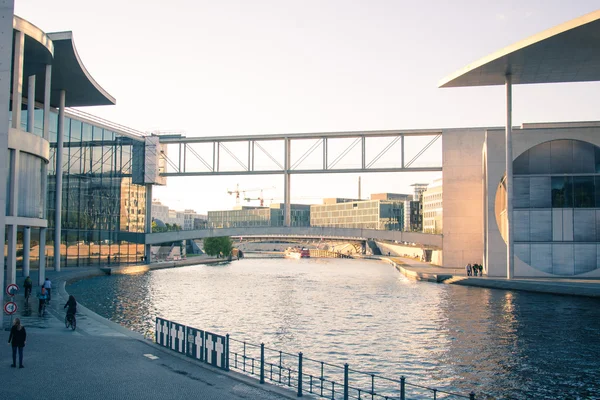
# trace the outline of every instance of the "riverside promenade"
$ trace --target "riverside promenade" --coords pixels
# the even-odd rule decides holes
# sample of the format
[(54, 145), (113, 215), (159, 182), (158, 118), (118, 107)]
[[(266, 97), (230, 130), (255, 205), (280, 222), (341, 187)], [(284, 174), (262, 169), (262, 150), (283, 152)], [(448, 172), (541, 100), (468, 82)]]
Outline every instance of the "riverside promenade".
[[(45, 317), (38, 317), (36, 292), (40, 288), (35, 286), (30, 301), (32, 312), (30, 316), (23, 315), (23, 289), (15, 298), (19, 308), (16, 316), (20, 318), (27, 331), (27, 341), (24, 351), (24, 369), (11, 368), (12, 359), (11, 348), (7, 343), (9, 331), (2, 331), (4, 345), (0, 346), (0, 399), (43, 399), (153, 399), (198, 398), (210, 400), (260, 399), (273, 400), (296, 398), (295, 393), (269, 384), (259, 385), (258, 381), (235, 372), (224, 372), (162, 348), (140, 334), (129, 330), (94, 313), (79, 304), (76, 331), (65, 328), (63, 307), (68, 297), (65, 287), (65, 281), (105, 274), (100, 268), (66, 268), (62, 272), (46, 271), (53, 284), (52, 300)], [(32, 271), (31, 278), (37, 283), (37, 271)], [(22, 285), (23, 278), (19, 276), (17, 284)]]
[(467, 276), (465, 268), (457, 269), (439, 267), (410, 258), (392, 256), (379, 258), (393, 264), (399, 272), (411, 279), (450, 284), (497, 289), (527, 291), (532, 292), (566, 295), (574, 295), (600, 298), (600, 279), (570, 278), (516, 278), (510, 279), (482, 276)]

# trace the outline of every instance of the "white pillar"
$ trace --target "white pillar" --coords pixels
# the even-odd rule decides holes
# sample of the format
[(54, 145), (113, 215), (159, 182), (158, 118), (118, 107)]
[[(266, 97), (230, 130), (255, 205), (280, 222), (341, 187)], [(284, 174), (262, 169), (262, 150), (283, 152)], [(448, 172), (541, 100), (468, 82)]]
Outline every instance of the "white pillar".
[(66, 100), (66, 94), (65, 90), (60, 91), (57, 143), (56, 152), (56, 178), (55, 209), (55, 223), (54, 246), (54, 268), (56, 272), (59, 272), (61, 267), (60, 264), (61, 226), (62, 204), (62, 163), (62, 157), (64, 141), (64, 115)]
[(23, 69), (24, 47), (24, 33), (19, 31), (15, 31), (14, 42), (13, 73), (12, 111), (12, 127), (16, 129), (20, 129), (21, 121), (22, 95)]
[(291, 147), (289, 138), (285, 138), (284, 141), (284, 220), (283, 226), (287, 227), (291, 227), (291, 210), (290, 187), (290, 183), (291, 183), (289, 171), (290, 171), (291, 159)]
[(8, 252), (7, 257), (7, 280), (6, 284), (16, 283), (16, 257), (17, 235), (17, 225), (7, 225)]
[[(145, 220), (145, 233), (147, 234), (152, 233), (152, 194), (153, 184), (146, 184), (146, 206), (145, 215), (146, 213)], [(144, 253), (145, 257), (145, 264), (151, 264), (151, 244), (145, 244), (145, 249)], [(146, 240), (143, 241), (146, 243)]]
[(27, 117), (27, 131), (30, 133), (34, 133), (35, 115), (35, 94), (36, 76), (31, 74), (28, 79), (28, 87), (27, 110), (28, 110)]
[(30, 272), (30, 259), (31, 237), (31, 229), (29, 226), (25, 226), (23, 232), (23, 266), (22, 271), (24, 277), (29, 276)]
[(45, 76), (44, 102), (44, 112), (43, 135), (44, 139), (49, 140), (50, 111), (51, 91), (51, 83), (52, 65), (46, 65)]
[(506, 278), (511, 280), (514, 276), (514, 254), (513, 231), (513, 188), (512, 184), (513, 178), (512, 134), (512, 82), (511, 75), (506, 75), (506, 131), (505, 135), (506, 155), (505, 161), (506, 165), (506, 201), (507, 211), (506, 215), (507, 221), (506, 233), (507, 245), (507, 273)]
[(45, 279), (46, 255), (46, 251), (45, 247), (46, 243), (46, 232), (47, 228), (40, 228), (39, 254), (39, 266), (38, 283), (41, 287)]

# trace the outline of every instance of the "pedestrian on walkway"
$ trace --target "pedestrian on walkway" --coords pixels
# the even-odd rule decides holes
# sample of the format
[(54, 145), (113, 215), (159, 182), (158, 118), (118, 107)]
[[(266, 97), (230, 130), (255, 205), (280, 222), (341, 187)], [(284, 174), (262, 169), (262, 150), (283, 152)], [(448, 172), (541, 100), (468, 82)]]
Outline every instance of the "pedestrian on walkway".
[(19, 318), (16, 318), (11, 329), (9, 336), (8, 343), (12, 345), (12, 362), (11, 367), (14, 368), (16, 367), (16, 355), (18, 349), (19, 357), (19, 368), (24, 368), (23, 361), (23, 349), (25, 345), (26, 341), (26, 329), (22, 326)]
[(475, 263), (472, 268), (473, 270), (474, 276), (478, 276), (478, 264)]
[(46, 278), (44, 283), (43, 286), (46, 289), (47, 293), (47, 302), (49, 305), (49, 303), (51, 299), (51, 294), (52, 284), (48, 277)]
[(471, 276), (472, 272), (472, 267), (470, 263), (469, 262), (466, 266), (466, 270), (467, 276)]

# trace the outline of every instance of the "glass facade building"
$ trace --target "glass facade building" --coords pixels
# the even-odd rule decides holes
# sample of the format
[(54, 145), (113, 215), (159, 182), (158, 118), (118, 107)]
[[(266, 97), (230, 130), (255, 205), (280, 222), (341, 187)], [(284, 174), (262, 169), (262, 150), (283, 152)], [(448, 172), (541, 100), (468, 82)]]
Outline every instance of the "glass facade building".
[(319, 227), (355, 228), (388, 230), (404, 230), (404, 202), (399, 200), (398, 201), (374, 200), (356, 200), (330, 204), (310, 205), (310, 226)]
[[(132, 159), (134, 142), (140, 140), (111, 129), (77, 119), (75, 116), (66, 116), (64, 128), (62, 202), (61, 265), (76, 266), (106, 264), (110, 262), (125, 263), (140, 262), (144, 253), (143, 236), (145, 225), (146, 187), (132, 183)], [(50, 132), (50, 160), (48, 176), (48, 213), (49, 228), (54, 228), (56, 180), (56, 144), (57, 140), (56, 125), (52, 124)], [(54, 258), (52, 246), (46, 245), (49, 258)], [(48, 236), (48, 242), (53, 242), (53, 229)]]

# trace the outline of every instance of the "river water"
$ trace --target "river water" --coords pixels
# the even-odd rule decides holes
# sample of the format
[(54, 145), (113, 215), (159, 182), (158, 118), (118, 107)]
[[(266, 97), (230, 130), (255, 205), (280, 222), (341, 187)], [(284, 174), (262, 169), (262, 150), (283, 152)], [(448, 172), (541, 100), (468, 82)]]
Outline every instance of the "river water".
[(340, 365), (347, 362), (352, 369), (381, 374), (397, 379), (402, 374), (410, 382), (465, 394), (474, 391), (479, 398), (600, 399), (600, 300), (595, 299), (447, 285), (407, 280), (390, 265), (376, 261), (324, 259), (245, 259), (221, 265), (203, 265), (151, 271), (146, 273), (98, 277), (73, 283), (67, 288), (81, 303), (103, 316), (142, 333), (153, 329), (156, 316), (219, 334), (229, 333), (233, 339), (265, 344), (269, 348), (295, 353), (302, 351), (305, 357)]

